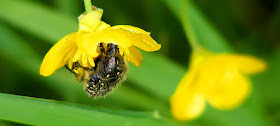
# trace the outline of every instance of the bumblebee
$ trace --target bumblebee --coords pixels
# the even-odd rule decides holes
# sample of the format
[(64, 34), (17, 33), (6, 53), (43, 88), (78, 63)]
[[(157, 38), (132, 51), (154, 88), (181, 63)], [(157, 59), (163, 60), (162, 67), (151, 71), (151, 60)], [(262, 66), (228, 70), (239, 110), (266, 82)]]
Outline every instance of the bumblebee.
[[(123, 56), (119, 53), (119, 49), (118, 46), (112, 43), (107, 44), (107, 48), (103, 48), (105, 44), (101, 43), (100, 43), (99, 47), (99, 51), (100, 53), (99, 57), (95, 59), (95, 67), (91, 68), (84, 67), (80, 66), (78, 62), (75, 62), (72, 69), (67, 68), (76, 75), (78, 81), (84, 83), (85, 90), (90, 97), (94, 97), (103, 96), (114, 90), (121, 81), (124, 80), (127, 69), (127, 64), (125, 61)], [(79, 75), (78, 73), (74, 71), (79, 71)]]

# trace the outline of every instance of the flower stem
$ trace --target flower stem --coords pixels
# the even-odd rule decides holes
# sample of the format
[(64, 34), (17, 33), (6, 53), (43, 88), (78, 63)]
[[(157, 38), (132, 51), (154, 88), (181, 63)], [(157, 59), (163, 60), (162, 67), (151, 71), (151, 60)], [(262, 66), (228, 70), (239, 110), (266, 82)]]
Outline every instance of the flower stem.
[(91, 12), (92, 10), (92, 5), (91, 0), (84, 0), (84, 4), (86, 12), (87, 13)]
[(191, 48), (195, 51), (200, 50), (201, 48), (201, 47), (197, 41), (197, 39), (192, 29), (192, 27), (191, 23), (190, 23), (188, 18), (189, 18), (188, 14), (188, 10), (186, 9), (188, 9), (187, 4), (188, 6), (188, 1), (186, 2), (187, 1), (183, 1), (182, 5), (181, 16), (180, 14), (182, 22), (182, 23), (185, 33), (188, 38), (189, 41), (188, 41), (191, 46)]
[(186, 21), (184, 22), (183, 23), (183, 27), (185, 31), (186, 36), (187, 36), (189, 41), (188, 41), (190, 45), (193, 50), (197, 50), (201, 48), (200, 47), (197, 42), (197, 40), (193, 33), (191, 29), (191, 27)]

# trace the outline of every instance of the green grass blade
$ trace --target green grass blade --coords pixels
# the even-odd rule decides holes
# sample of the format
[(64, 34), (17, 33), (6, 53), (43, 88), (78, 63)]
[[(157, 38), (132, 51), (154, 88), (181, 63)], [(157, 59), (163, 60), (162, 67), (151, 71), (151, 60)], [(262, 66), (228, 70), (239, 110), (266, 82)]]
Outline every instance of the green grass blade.
[(65, 96), (70, 99), (72, 98), (75, 99), (75, 94), (79, 94), (79, 86), (75, 79), (62, 79), (65, 78), (70, 78), (66, 76), (68, 75), (67, 74), (63, 74), (63, 75), (59, 77), (57, 76), (52, 76), (48, 78), (45, 78), (39, 75), (39, 70), (41, 62), (39, 57), (28, 44), (25, 43), (19, 36), (15, 35), (15, 33), (6, 27), (1, 24), (0, 25), (0, 39), (1, 43), (0, 44), (0, 48), (1, 54), (2, 54), (15, 63), (18, 67), (22, 68), (26, 71), (36, 76), (37, 79), (41, 79), (47, 82), (50, 86), (54, 87), (54, 89), (61, 91), (62, 95)]
[(186, 29), (191, 29), (192, 35), (187, 37), (191, 37), (194, 38), (197, 43), (207, 49), (214, 52), (228, 52), (232, 50), (230, 46), (228, 44), (225, 38), (222, 37), (219, 33), (203, 15), (198, 9), (191, 1), (192, 0), (164, 0), (167, 5), (170, 9), (177, 17), (182, 23), (185, 30)]
[(55, 3), (58, 8), (59, 8), (60, 12), (61, 12), (72, 17), (75, 17), (80, 15), (78, 14), (83, 12), (81, 11), (82, 12), (78, 12), (80, 11), (79, 9), (79, 5), (83, 5), (82, 4), (78, 4), (82, 1), (72, 0), (67, 0), (69, 1), (61, 0), (56, 0)]
[(262, 96), (262, 100), (264, 100), (265, 105), (273, 104), (276, 105), (280, 105), (280, 95), (275, 95), (279, 93), (280, 86), (279, 82), (280, 82), (279, 74), (280, 68), (279, 66), (280, 62), (280, 50), (276, 51), (275, 50), (274, 54), (267, 57), (267, 60), (269, 64), (269, 67), (267, 71), (261, 76), (257, 78), (257, 84), (259, 84), (261, 91), (260, 89)]
[(32, 33), (32, 34), (43, 38), (47, 40), (51, 40), (52, 44), (56, 42), (61, 38), (70, 33), (73, 32), (77, 31), (78, 27), (78, 18), (74, 19), (62, 14), (56, 12), (47, 7), (40, 4), (36, 4), (35, 2), (31, 3), (31, 1), (13, 0), (12, 1), (8, 0), (2, 0), (0, 6), (1, 10), (0, 11), (0, 18), (4, 20), (17, 27), (21, 28), (25, 31)]
[(140, 125), (138, 126), (147, 125), (165, 125), (169, 124), (164, 122), (160, 120), (160, 116), (156, 113), (148, 112), (147, 113), (143, 112), (136, 112), (126, 111), (112, 110), (98, 109), (80, 105), (60, 102), (50, 100), (40, 99), (29, 97), (20, 96), (5, 94), (0, 93), (0, 101), (4, 101), (0, 105), (0, 118), (6, 120), (13, 121), (26, 124), (37, 125), (44, 125), (48, 126), (53, 125)]
[(128, 72), (128, 79), (132, 79), (131, 80), (136, 83), (134, 84), (146, 90), (149, 92), (153, 95), (166, 101), (168, 101), (170, 96), (174, 93), (176, 87), (179, 82), (183, 76), (186, 70), (187, 69), (177, 64), (162, 56), (149, 53), (144, 53), (142, 52), (144, 58), (142, 63), (141, 64), (140, 68), (130, 65), (130, 68)]

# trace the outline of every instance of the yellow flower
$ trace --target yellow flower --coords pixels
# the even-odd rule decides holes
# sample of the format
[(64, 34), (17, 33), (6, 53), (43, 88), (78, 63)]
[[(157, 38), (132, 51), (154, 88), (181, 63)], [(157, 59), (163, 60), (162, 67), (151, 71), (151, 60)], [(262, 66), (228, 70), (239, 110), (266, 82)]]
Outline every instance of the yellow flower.
[[(160, 49), (161, 45), (156, 43), (149, 35), (151, 34), (139, 28), (127, 25), (119, 25), (111, 27), (110, 25), (102, 21), (101, 18), (104, 10), (94, 8), (94, 10), (86, 14), (82, 14), (79, 18), (79, 28), (78, 32), (69, 34), (57, 42), (49, 51), (46, 55), (41, 65), (40, 74), (44, 76), (48, 76), (54, 73), (58, 69), (68, 63), (69, 68), (71, 69), (74, 62), (78, 62), (81, 66), (90, 68), (95, 66), (94, 60), (99, 56), (98, 49), (98, 45), (101, 43), (113, 43), (119, 47), (120, 53), (127, 60), (136, 66), (140, 66), (142, 59), (141, 52), (137, 48), (141, 49), (145, 51), (156, 51)], [(80, 71), (75, 71), (78, 73)]]
[(255, 73), (260, 72), (266, 69), (266, 65), (264, 61), (250, 56), (223, 53), (221, 54), (212, 54), (205, 51), (197, 51), (193, 53), (189, 70), (183, 78), (179, 84), (175, 92), (172, 96), (170, 100), (171, 110), (172, 114), (176, 119), (181, 120), (189, 120), (197, 118), (203, 111), (205, 106), (205, 102), (207, 101), (215, 108), (224, 110), (228, 109), (232, 109), (236, 107), (242, 103), (246, 98), (249, 94), (251, 90), (251, 85), (249, 80), (246, 75)]

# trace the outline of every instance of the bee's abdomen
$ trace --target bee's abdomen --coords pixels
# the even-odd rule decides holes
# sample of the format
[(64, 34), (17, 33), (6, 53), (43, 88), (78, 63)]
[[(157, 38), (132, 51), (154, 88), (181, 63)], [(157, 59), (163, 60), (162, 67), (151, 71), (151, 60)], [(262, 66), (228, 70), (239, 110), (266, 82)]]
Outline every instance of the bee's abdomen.
[(107, 56), (109, 57), (105, 57), (102, 61), (99, 62), (96, 74), (92, 74), (90, 79), (89, 80), (87, 85), (86, 90), (89, 95), (93, 97), (97, 96), (101, 96), (105, 95), (111, 91), (124, 79), (127, 69), (123, 56)]
[(106, 94), (112, 90), (109, 86), (108, 83), (104, 82), (104, 80), (97, 74), (93, 74), (89, 80), (86, 85), (86, 92), (92, 97), (98, 96), (102, 96)]

